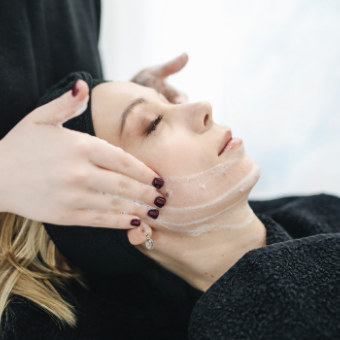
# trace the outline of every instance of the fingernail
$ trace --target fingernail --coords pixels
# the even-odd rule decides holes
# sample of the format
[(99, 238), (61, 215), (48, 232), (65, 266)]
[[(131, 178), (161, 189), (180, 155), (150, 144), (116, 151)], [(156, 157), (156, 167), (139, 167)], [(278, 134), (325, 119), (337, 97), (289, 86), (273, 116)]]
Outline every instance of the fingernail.
[(140, 226), (141, 222), (139, 219), (132, 219), (130, 223), (132, 226)]
[(72, 89), (72, 96), (74, 96), (74, 97), (78, 94), (79, 90), (79, 88), (77, 86), (78, 80), (77, 80)]
[(154, 219), (157, 219), (159, 215), (159, 211), (156, 209), (152, 209), (148, 211), (148, 216)]
[(157, 196), (154, 202), (154, 203), (157, 207), (161, 208), (165, 205), (166, 201), (165, 198), (159, 196), (158, 198)]
[(164, 185), (164, 181), (160, 178), (155, 178), (152, 183), (152, 185), (158, 189), (159, 189)]

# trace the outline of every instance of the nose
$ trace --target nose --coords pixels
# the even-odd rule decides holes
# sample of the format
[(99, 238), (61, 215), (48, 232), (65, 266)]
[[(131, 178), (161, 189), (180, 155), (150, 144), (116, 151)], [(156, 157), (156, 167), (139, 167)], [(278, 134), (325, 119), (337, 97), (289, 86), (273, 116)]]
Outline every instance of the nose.
[(210, 129), (213, 124), (212, 115), (212, 105), (208, 102), (200, 102), (196, 103), (186, 104), (182, 106), (189, 106), (185, 108), (186, 114), (186, 120), (189, 127), (197, 133), (201, 134), (205, 132)]

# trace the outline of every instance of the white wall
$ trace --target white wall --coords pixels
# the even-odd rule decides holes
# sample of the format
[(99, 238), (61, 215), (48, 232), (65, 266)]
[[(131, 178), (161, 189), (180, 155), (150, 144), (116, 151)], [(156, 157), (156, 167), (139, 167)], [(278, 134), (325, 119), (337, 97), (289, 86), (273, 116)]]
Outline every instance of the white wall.
[(213, 116), (216, 122), (232, 127), (234, 135), (243, 138), (248, 153), (259, 163), (262, 171), (261, 179), (253, 191), (252, 198), (268, 198), (290, 194), (306, 194), (322, 192), (340, 194), (340, 0), (332, 0), (138, 0), (102, 0), (103, 8), (101, 42), (102, 59), (106, 78), (116, 80), (128, 80), (142, 68), (167, 61), (185, 51), (189, 54), (189, 64), (181, 73), (170, 78), (170, 82), (187, 93), (190, 101), (209, 100), (213, 107)]

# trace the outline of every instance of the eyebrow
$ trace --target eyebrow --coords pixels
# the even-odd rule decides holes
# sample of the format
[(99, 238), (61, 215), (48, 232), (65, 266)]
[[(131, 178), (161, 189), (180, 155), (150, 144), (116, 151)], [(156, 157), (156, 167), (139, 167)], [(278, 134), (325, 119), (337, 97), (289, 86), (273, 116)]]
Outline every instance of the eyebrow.
[(137, 98), (126, 108), (121, 117), (121, 123), (119, 136), (121, 136), (123, 131), (127, 116), (131, 112), (133, 108), (140, 104), (144, 103), (147, 101), (143, 98)]

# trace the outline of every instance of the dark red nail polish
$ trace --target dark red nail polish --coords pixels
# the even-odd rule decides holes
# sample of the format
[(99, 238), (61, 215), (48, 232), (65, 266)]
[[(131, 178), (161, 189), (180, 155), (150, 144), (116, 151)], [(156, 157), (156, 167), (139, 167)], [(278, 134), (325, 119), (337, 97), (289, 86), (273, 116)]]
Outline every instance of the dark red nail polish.
[(74, 97), (78, 94), (79, 90), (79, 88), (77, 86), (78, 81), (77, 80), (72, 89), (72, 96), (74, 96)]
[(154, 203), (157, 207), (161, 208), (165, 205), (166, 201), (165, 198), (159, 196), (158, 198), (157, 196), (154, 202)]
[(159, 215), (159, 211), (156, 209), (152, 209), (148, 211), (148, 216), (154, 219), (157, 219)]
[(164, 181), (160, 178), (155, 178), (152, 183), (152, 185), (158, 189), (159, 189), (164, 185)]
[(132, 219), (130, 223), (132, 226), (140, 226), (141, 222), (139, 219)]

